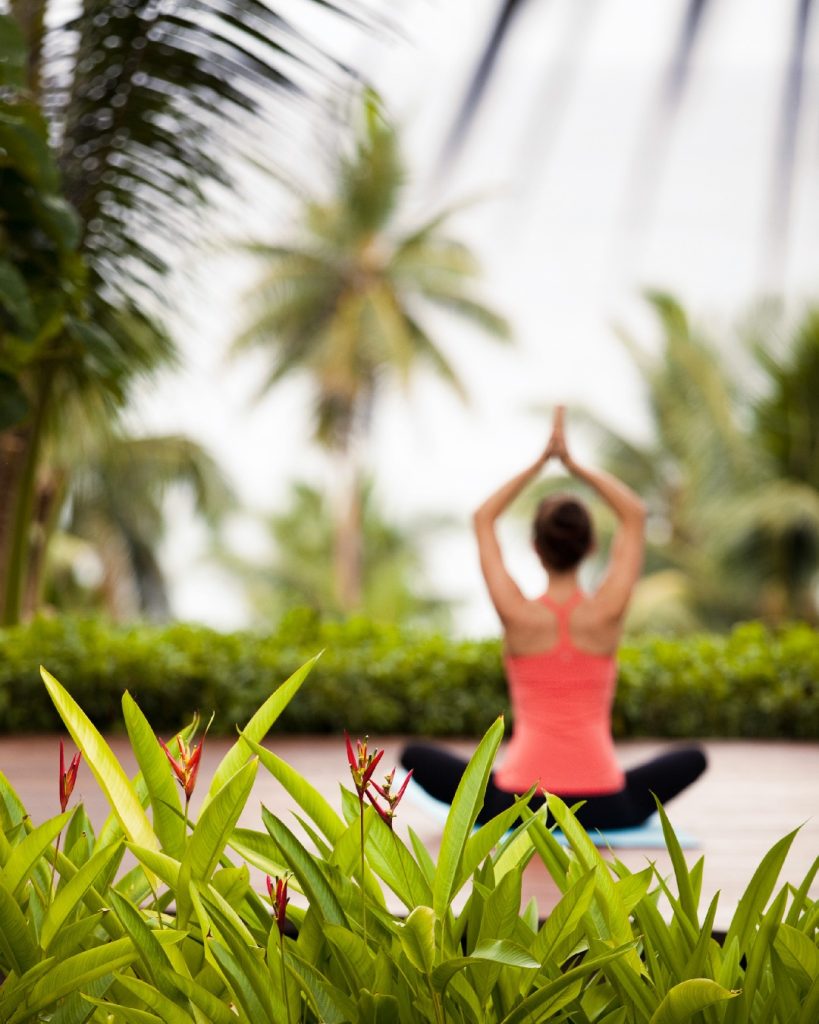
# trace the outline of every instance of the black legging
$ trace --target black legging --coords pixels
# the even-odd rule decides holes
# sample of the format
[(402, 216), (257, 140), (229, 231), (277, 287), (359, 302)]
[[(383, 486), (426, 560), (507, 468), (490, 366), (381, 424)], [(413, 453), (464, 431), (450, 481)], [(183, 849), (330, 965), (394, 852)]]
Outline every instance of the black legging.
[[(695, 745), (673, 749), (645, 763), (625, 772), (625, 784), (622, 790), (606, 795), (556, 794), (567, 804), (586, 801), (575, 814), (584, 828), (605, 830), (640, 826), (656, 811), (654, 794), (663, 805), (696, 780), (706, 768), (706, 759), (703, 750)], [(411, 744), (402, 751), (401, 762), (405, 770), (413, 769), (413, 778), (426, 792), (439, 801), (451, 803), (467, 763), (464, 759), (438, 747), (422, 744)], [(500, 789), (490, 774), (483, 806), (477, 818), (478, 823), (483, 824), (511, 806), (518, 794)], [(545, 799), (541, 796), (534, 796), (529, 805), (533, 810), (542, 805)]]

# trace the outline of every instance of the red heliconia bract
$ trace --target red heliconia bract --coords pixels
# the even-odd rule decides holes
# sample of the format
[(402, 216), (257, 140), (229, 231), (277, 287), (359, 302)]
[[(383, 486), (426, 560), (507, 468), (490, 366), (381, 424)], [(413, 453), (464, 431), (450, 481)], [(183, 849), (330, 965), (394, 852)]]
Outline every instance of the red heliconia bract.
[(356, 749), (354, 753), (349, 734), (345, 731), (345, 738), (348, 762), (359, 799), (362, 803), (374, 771), (383, 756), (384, 751), (376, 749), (370, 754), (367, 748), (367, 736), (363, 742), (359, 738), (356, 742)]
[(65, 811), (77, 779), (78, 771), (82, 756), (81, 752), (75, 753), (67, 770), (65, 769), (64, 748), (63, 740), (60, 740), (59, 792), (59, 796), (61, 811)]
[(406, 790), (413, 773), (410, 770), (397, 793), (392, 793), (392, 787), (395, 775), (395, 767), (385, 778), (383, 786), (371, 779), (370, 785), (381, 798), (387, 801), (388, 808), (381, 807), (376, 797), (368, 790), (366, 795), (381, 818), (392, 829), (393, 819), (398, 806)]
[(266, 878), (268, 892), (271, 902), (273, 908), (274, 916), (280, 936), (284, 935), (286, 919), (286, 909), (289, 902), (287, 877), (276, 877), (274, 882), (269, 875)]
[[(182, 735), (178, 734), (175, 738), (179, 751), (179, 757), (175, 758), (165, 743), (160, 738), (158, 741), (166, 755), (177, 778), (185, 794), (186, 802), (190, 801), (195, 785), (205, 740), (210, 723), (209, 722), (199, 743), (192, 749)], [(193, 730), (195, 733), (199, 720), (198, 713), (194, 718)]]

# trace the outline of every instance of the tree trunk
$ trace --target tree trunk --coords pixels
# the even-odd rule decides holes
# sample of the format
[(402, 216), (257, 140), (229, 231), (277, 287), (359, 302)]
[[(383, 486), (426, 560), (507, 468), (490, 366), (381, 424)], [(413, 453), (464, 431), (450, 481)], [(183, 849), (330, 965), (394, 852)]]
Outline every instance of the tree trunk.
[(348, 614), (361, 607), (362, 595), (362, 508), (361, 475), (354, 453), (348, 448), (341, 456), (340, 486), (337, 497), (335, 535), (334, 572), (336, 599), (342, 612)]
[(48, 546), (53, 535), (62, 506), (65, 493), (65, 474), (58, 471), (50, 471), (37, 482), (35, 497), (30, 540), (30, 545), (23, 599), (23, 618), (27, 620), (36, 614), (41, 604), (46, 572)]
[(19, 493), (25, 465), (29, 439), (28, 427), (10, 429), (0, 434), (0, 622), (5, 616), (5, 597), (14, 531), (15, 513), (18, 505)]
[(50, 375), (46, 373), (42, 376), (32, 419), (25, 429), (25, 440), (20, 474), (11, 505), (12, 519), (4, 568), (2, 624), (11, 625), (19, 622), (21, 614), (25, 579), (27, 571), (38, 464), (41, 451), (50, 380)]

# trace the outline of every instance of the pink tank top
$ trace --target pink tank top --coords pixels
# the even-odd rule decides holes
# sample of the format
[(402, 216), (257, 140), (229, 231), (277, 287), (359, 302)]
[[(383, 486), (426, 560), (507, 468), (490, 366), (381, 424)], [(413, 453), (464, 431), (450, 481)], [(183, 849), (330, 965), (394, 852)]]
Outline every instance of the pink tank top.
[(583, 594), (579, 592), (562, 605), (545, 596), (539, 599), (555, 613), (558, 625), (558, 640), (550, 650), (536, 654), (505, 657), (505, 665), (514, 716), (514, 729), (503, 763), (495, 772), (495, 782), (503, 790), (523, 792), (536, 783), (547, 792), (570, 795), (590, 795), (616, 792), (624, 786), (624, 775), (617, 762), (611, 732), (611, 710), (616, 684), (616, 661), (613, 655), (597, 655), (580, 650), (572, 643), (569, 628), (570, 613), (583, 599)]

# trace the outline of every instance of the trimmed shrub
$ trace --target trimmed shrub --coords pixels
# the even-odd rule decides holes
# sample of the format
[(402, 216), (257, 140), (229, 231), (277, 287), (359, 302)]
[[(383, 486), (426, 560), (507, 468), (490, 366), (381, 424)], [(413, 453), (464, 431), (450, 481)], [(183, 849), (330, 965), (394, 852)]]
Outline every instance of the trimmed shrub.
[[(98, 620), (44, 619), (23, 627), (0, 630), (0, 732), (31, 732), (58, 729), (58, 719), (40, 684), (38, 667), (41, 663), (65, 683), (101, 729), (119, 728), (121, 694), (129, 689), (158, 730), (175, 732), (196, 708), (208, 716), (212, 710), (223, 729), (244, 722), (274, 687), (317, 651), (325, 651), (306, 685), (276, 725), (281, 732), (336, 732), (345, 727), (352, 733), (481, 736), (499, 713), (509, 713), (498, 641), (457, 641), (354, 618), (344, 623), (320, 622), (309, 611), (291, 613), (272, 634), (221, 633), (196, 625), (116, 627)], [(772, 632), (758, 623), (747, 623), (727, 635), (696, 635), (683, 639), (648, 637), (632, 639), (621, 648), (618, 693), (613, 714), (617, 737), (750, 737), (819, 739), (819, 635), (805, 624)]]

